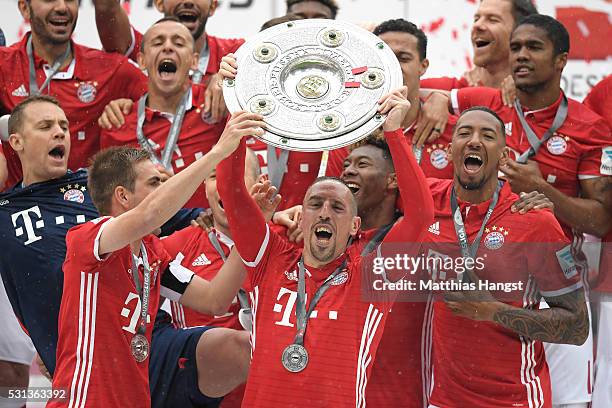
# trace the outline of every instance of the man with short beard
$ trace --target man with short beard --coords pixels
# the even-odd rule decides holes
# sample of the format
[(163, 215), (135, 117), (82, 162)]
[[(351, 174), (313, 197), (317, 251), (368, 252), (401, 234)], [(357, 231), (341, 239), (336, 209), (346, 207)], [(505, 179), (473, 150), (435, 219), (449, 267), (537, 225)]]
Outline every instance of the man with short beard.
[(443, 89), (448, 90), (472, 86), (484, 86), (496, 88), (500, 88), (503, 80), (511, 74), (509, 62), (509, 39), (513, 29), (523, 17), (538, 13), (531, 0), (481, 0), (474, 17), (471, 33), (471, 40), (473, 48), (473, 61), (476, 66), (472, 72), (475, 77), (469, 80), (465, 77), (457, 78), (446, 77), (438, 78), (426, 78), (421, 81), (421, 87), (426, 88)]
[[(224, 128), (225, 123), (208, 124), (202, 114), (205, 96), (203, 88), (192, 84), (189, 78), (189, 70), (197, 67), (197, 54), (194, 54), (194, 40), (186, 26), (173, 17), (168, 17), (160, 20), (150, 27), (143, 38), (139, 61), (140, 66), (148, 72), (148, 92), (140, 98), (137, 104), (125, 118), (122, 127), (101, 131), (101, 148), (114, 146), (135, 145), (147, 150), (156, 160), (156, 164), (165, 172), (171, 174), (180, 172), (208, 152), (217, 141)], [(208, 204), (202, 184), (185, 206), (207, 208)]]
[[(204, 87), (205, 96), (202, 115), (208, 122), (213, 123), (219, 122), (227, 113), (220, 85), (214, 76), (217, 72), (221, 58), (228, 53), (235, 52), (245, 41), (241, 39), (224, 39), (207, 34), (205, 30), (208, 18), (213, 16), (218, 5), (218, 0), (155, 0), (154, 5), (159, 12), (163, 13), (164, 17), (174, 17), (187, 27), (195, 40), (194, 50), (199, 54), (197, 63), (193, 68), (193, 83)], [(121, 6), (119, 0), (94, 0), (97, 27), (101, 42), (105, 50), (124, 54), (132, 60), (137, 62), (144, 35), (131, 26), (127, 13)], [(125, 101), (113, 105), (117, 115), (129, 112), (130, 104)]]
[[(217, 170), (219, 191), (228, 219), (233, 238), (247, 268), (251, 285), (250, 293), (254, 312), (252, 347), (253, 357), (244, 402), (245, 406), (259, 407), (295, 405), (315, 407), (365, 405), (365, 389), (371, 368), (370, 362), (375, 356), (391, 298), (378, 302), (361, 301), (362, 283), (367, 286), (371, 277), (368, 267), (368, 259), (360, 256), (361, 246), (349, 245), (349, 239), (357, 234), (360, 224), (355, 200), (349, 188), (340, 179), (320, 178), (313, 183), (306, 194), (301, 225), (304, 232), (304, 250), (297, 249), (269, 229), (259, 211), (247, 195), (245, 186), (230, 182), (242, 179), (245, 146), (242, 146), (232, 158), (221, 163)], [(405, 87), (381, 98), (380, 112), (388, 115), (383, 126), (393, 156), (402, 157), (397, 163), (397, 181), (405, 208), (420, 216), (407, 222), (403, 220), (394, 225), (383, 241), (408, 243), (417, 241), (430, 221), (430, 200), (424, 176), (418, 167), (401, 132), (400, 126), (409, 108)]]
[[(508, 158), (503, 121), (487, 107), (473, 107), (463, 112), (457, 121), (450, 152), (455, 171), (454, 180), (438, 180), (430, 185), (436, 209), (435, 222), (426, 235), (424, 250), (428, 258), (443, 260), (471, 260), (471, 266), (466, 262), (452, 266), (429, 266), (429, 280), (440, 285), (440, 289), (434, 289), (435, 300), (426, 320), (424, 346), (431, 354), (432, 368), (424, 377), (426, 389), (430, 391), (429, 407), (459, 408), (466, 407), (481, 408), (514, 406), (551, 407), (550, 379), (542, 342), (582, 345), (588, 337), (589, 321), (584, 292), (571, 255), (569, 242), (552, 213), (548, 211), (530, 212), (522, 216), (511, 212), (511, 206), (517, 197), (511, 190), (509, 183), (497, 180), (498, 170)], [(508, 282), (516, 285), (514, 289), (489, 291), (478, 286), (482, 282)], [(545, 298), (551, 308), (538, 310), (540, 298)]]
[[(52, 95), (60, 101), (70, 119), (73, 153), (69, 159), (69, 168), (73, 170), (87, 166), (89, 157), (99, 150), (99, 131), (97, 120), (106, 105), (111, 101), (121, 97), (136, 100), (144, 93), (146, 86), (144, 75), (125, 58), (117, 55), (112, 55), (76, 44), (70, 40), (78, 18), (78, 0), (61, 1), (19, 0), (18, 6), (23, 18), (31, 22), (31, 32), (26, 34), (21, 41), (0, 50), (0, 100), (0, 114), (8, 114), (20, 102), (28, 96), (40, 93)], [(22, 176), (19, 160), (15, 152), (7, 143), (3, 147), (8, 169), (8, 186), (12, 187)], [(63, 152), (53, 152), (59, 157)]]
[[(502, 100), (501, 91), (489, 88), (465, 88), (449, 92), (437, 91), (430, 98), (440, 98), (456, 113), (477, 105), (488, 106), (503, 119), (508, 133), (507, 143), (515, 160), (510, 159), (500, 169), (514, 192), (537, 191), (545, 194), (555, 205), (554, 212), (568, 238), (573, 239), (573, 254), (581, 255), (582, 232), (604, 238), (612, 226), (612, 195), (607, 187), (612, 171), (605, 163), (609, 144), (610, 129), (604, 120), (579, 102), (566, 97), (560, 87), (562, 72), (566, 64), (570, 45), (569, 34), (562, 24), (550, 16), (532, 15), (522, 20), (512, 33), (510, 41), (510, 62), (513, 78), (517, 88), (517, 101), (512, 108), (505, 106)], [(590, 335), (588, 341), (579, 348), (553, 344), (546, 346), (547, 359), (551, 370), (555, 404), (580, 403), (582, 407), (590, 401), (592, 378), (592, 339)], [(587, 270), (583, 263), (580, 269), (585, 279)]]

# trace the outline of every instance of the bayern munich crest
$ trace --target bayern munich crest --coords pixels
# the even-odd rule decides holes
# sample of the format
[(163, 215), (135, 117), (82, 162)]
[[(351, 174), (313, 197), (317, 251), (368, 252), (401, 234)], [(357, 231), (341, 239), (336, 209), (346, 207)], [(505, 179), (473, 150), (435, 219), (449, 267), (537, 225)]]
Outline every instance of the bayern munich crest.
[(448, 157), (446, 150), (442, 149), (434, 149), (430, 154), (430, 161), (433, 166), (437, 169), (443, 169), (447, 166), (449, 162)]
[(331, 280), (330, 285), (332, 285), (336, 286), (341, 285), (347, 282), (349, 277), (349, 273), (345, 270), (337, 275)]
[(86, 186), (81, 186), (78, 184), (73, 185), (68, 185), (64, 187), (59, 189), (60, 193), (63, 193), (63, 200), (67, 201), (79, 203), (83, 203), (85, 199), (84, 191), (86, 190)]
[(77, 96), (79, 100), (83, 103), (90, 103), (94, 101), (97, 94), (97, 90), (94, 84), (90, 82), (83, 82), (78, 86), (77, 91)]
[(489, 233), (485, 238), (484, 241), (485, 247), (491, 250), (496, 250), (502, 247), (504, 243), (504, 235), (497, 231)]
[(547, 141), (547, 148), (550, 153), (554, 155), (560, 155), (564, 153), (567, 149), (567, 143), (566, 138), (556, 135), (552, 137)]

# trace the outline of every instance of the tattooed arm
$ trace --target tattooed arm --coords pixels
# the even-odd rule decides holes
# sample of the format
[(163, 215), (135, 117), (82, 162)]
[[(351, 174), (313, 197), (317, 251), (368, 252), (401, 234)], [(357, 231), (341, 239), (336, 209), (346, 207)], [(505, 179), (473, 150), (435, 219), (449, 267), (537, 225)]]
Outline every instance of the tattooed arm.
[(589, 331), (589, 320), (583, 287), (569, 293), (554, 297), (544, 297), (550, 308), (534, 310), (520, 308), (498, 301), (487, 290), (447, 292), (444, 296), (444, 301), (451, 311), (456, 315), (478, 321), (492, 321), (522, 336), (532, 339), (550, 343), (559, 343), (581, 345), (586, 341)]
[(519, 308), (502, 303), (498, 305), (497, 310), (492, 317), (493, 321), (525, 337), (545, 342), (581, 345), (586, 341), (589, 331), (589, 319), (584, 294), (584, 290), (581, 288), (567, 294), (555, 297), (549, 297), (545, 298), (550, 307), (549, 309), (532, 310)]

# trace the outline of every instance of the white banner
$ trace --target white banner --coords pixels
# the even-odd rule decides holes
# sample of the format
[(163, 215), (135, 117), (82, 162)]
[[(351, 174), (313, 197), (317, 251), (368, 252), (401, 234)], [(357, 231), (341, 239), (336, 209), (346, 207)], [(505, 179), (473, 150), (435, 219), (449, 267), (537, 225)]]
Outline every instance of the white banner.
[[(340, 7), (338, 19), (359, 23), (378, 23), (387, 19), (402, 17), (420, 26), (429, 37), (428, 54), (430, 67), (426, 76), (458, 76), (471, 67), (471, 56), (470, 29), (478, 0), (355, 0), (337, 0)], [(571, 36), (570, 62), (564, 72), (562, 86), (569, 96), (582, 101), (591, 87), (606, 75), (612, 73), (612, 25), (611, 21), (612, 3), (608, 0), (537, 0), (540, 13), (554, 16), (566, 26)], [(258, 31), (261, 25), (268, 19), (285, 14), (285, 0), (220, 0), (218, 9), (207, 25), (207, 32), (220, 37), (246, 37)], [(8, 44), (15, 43), (28, 28), (19, 13), (16, 0), (0, 0), (0, 27), (4, 30)], [(75, 38), (77, 42), (96, 48), (100, 47), (95, 24), (92, 0), (82, 0)], [(149, 25), (162, 16), (152, 5), (152, 0), (131, 0), (129, 6), (131, 23), (140, 31), (145, 31)]]

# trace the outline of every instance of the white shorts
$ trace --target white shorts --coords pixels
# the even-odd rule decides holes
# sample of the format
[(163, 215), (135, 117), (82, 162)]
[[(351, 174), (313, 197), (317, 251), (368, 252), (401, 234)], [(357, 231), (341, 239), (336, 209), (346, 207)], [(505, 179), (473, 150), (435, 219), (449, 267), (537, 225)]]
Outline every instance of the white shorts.
[(22, 329), (13, 311), (9, 300), (6, 294), (2, 279), (0, 279), (0, 316), (3, 316), (0, 319), (0, 361), (5, 361), (24, 364), (29, 366), (32, 362), (36, 351), (30, 339)]
[[(589, 335), (586, 341), (583, 345), (579, 346), (564, 344), (559, 344), (543, 343), (545, 352), (546, 360), (550, 371), (552, 391), (552, 402), (554, 406), (559, 405), (586, 403), (591, 402), (594, 369), (593, 364), (593, 336), (591, 325), (589, 325)], [(591, 319), (591, 313), (589, 304), (587, 303), (589, 314), (589, 322)]]
[(595, 363), (595, 380), (592, 399), (592, 408), (608, 408), (612, 407), (612, 294), (602, 294), (599, 299), (598, 329), (597, 340), (597, 351)]

